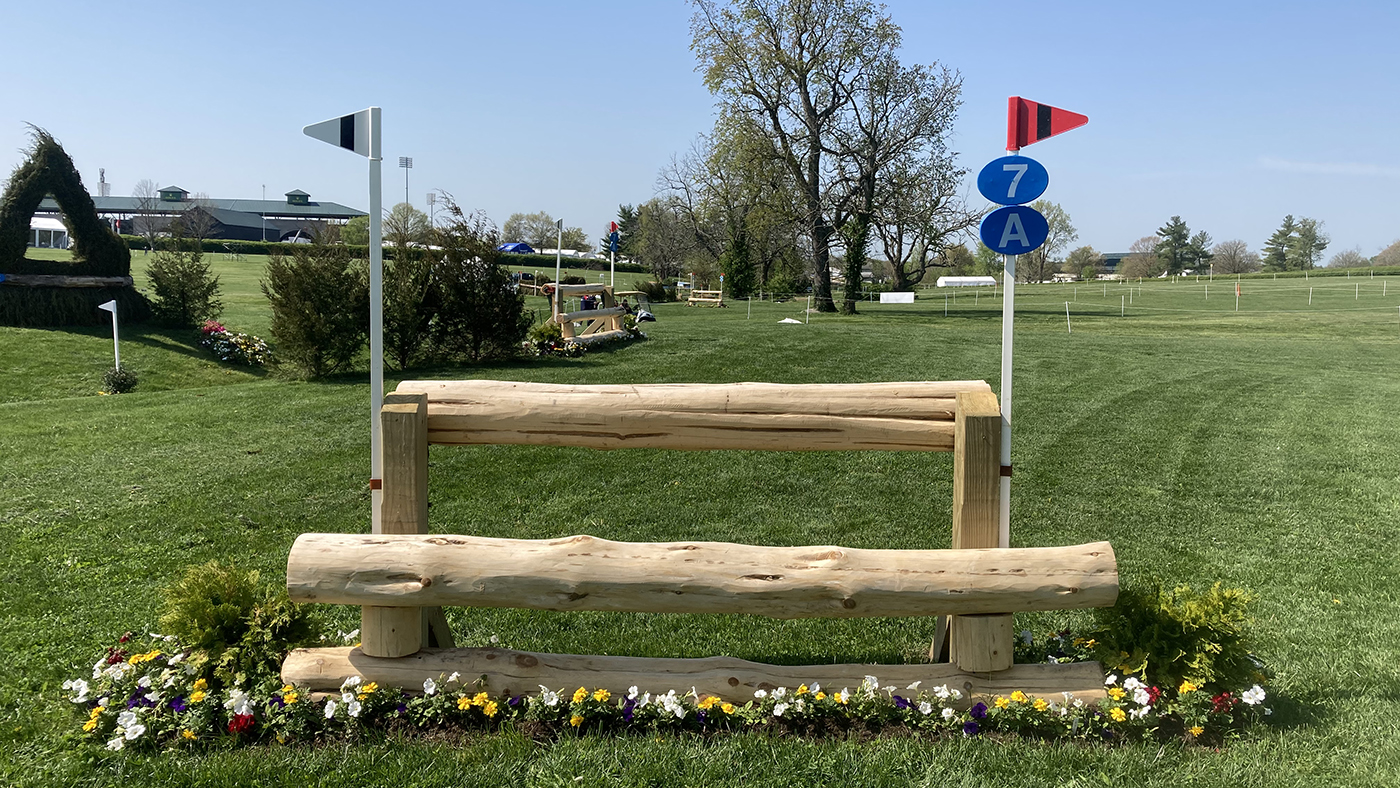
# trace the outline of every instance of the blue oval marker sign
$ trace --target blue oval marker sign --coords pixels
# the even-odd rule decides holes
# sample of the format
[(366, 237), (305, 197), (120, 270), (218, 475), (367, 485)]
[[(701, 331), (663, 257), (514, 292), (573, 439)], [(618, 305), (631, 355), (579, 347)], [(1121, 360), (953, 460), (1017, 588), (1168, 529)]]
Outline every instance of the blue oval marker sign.
[(980, 238), (987, 247), (1000, 254), (1015, 255), (1025, 254), (1038, 248), (1046, 241), (1049, 230), (1047, 220), (1036, 210), (1027, 206), (1016, 205), (1000, 208), (985, 217), (980, 228)]
[(979, 192), (987, 199), (999, 205), (1020, 205), (1031, 202), (1043, 194), (1048, 186), (1048, 172), (1039, 162), (1024, 156), (1007, 156), (988, 163), (980, 172), (977, 181)]

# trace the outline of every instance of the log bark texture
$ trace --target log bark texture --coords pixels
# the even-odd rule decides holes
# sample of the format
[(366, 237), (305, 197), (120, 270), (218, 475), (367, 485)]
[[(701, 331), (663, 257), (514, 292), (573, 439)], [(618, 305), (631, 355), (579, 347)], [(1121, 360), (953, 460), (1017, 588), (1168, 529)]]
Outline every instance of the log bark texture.
[(612, 385), (580, 386), (481, 380), (477, 381), (403, 381), (397, 391), (427, 393), (429, 441), (444, 444), (515, 444), (587, 447), (596, 449), (649, 448), (692, 450), (888, 450), (951, 451), (954, 438), (955, 395), (959, 392), (991, 392), (984, 381), (797, 385), (765, 383)]
[(970, 550), (869, 550), (825, 546), (765, 547), (713, 542), (639, 543), (614, 542), (583, 535), (551, 540), (527, 540), (445, 535), (311, 534), (298, 536), (289, 556), (287, 582), (292, 601), (387, 606), (451, 606), (675, 613), (745, 613), (777, 618), (842, 618), (992, 613), (1110, 606), (1117, 599), (1118, 579), (1114, 552), (1107, 541), (1071, 547)]
[(466, 649), (425, 649), (410, 657), (391, 659), (368, 657), (358, 649), (342, 648), (297, 649), (288, 656), (282, 669), (282, 681), (312, 692), (338, 690), (346, 678), (356, 675), (384, 686), (420, 692), (425, 678), (441, 682), (444, 676), (458, 671), (468, 683), (483, 679), (480, 689), (499, 695), (537, 694), (542, 686), (568, 692), (580, 686), (607, 689), (616, 696), (624, 696), (633, 685), (643, 692), (663, 693), (673, 689), (682, 694), (693, 687), (701, 697), (713, 695), (740, 704), (753, 699), (755, 690), (818, 684), (828, 691), (859, 687), (865, 675), (873, 675), (883, 684), (904, 688), (918, 680), (925, 691), (944, 684), (963, 693), (963, 707), (993, 695), (1007, 695), (1018, 689), (1030, 696), (1063, 702), (1063, 691), (1087, 702), (1104, 698), (1104, 673), (1099, 663), (1017, 665), (1007, 670), (984, 674), (966, 672), (950, 664), (836, 664), (801, 666), (778, 666), (725, 657), (690, 659), (541, 654), (494, 648)]

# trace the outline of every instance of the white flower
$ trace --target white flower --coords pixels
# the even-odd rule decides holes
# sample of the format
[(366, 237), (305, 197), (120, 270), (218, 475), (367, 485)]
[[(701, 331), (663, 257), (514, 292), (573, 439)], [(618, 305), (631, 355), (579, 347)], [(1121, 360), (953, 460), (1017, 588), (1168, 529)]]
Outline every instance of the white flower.
[(348, 715), (353, 718), (358, 717), (362, 707), (362, 704), (356, 700), (350, 700), (346, 705)]
[(137, 687), (144, 689), (149, 688), (151, 684), (150, 676), (142, 676), (137, 682)]
[(362, 683), (362, 678), (357, 675), (352, 675), (343, 682), (340, 689), (343, 692), (350, 688), (357, 687)]
[(342, 633), (343, 643), (350, 644), (354, 643), (360, 634), (360, 630), (358, 628), (347, 633)]
[(355, 700), (355, 694), (348, 692), (343, 692), (341, 698), (341, 702), (347, 704)]
[(547, 707), (554, 707), (558, 705), (560, 700), (558, 693), (548, 689), (545, 685), (540, 685), (541, 692), (540, 699)]
[(949, 688), (945, 685), (938, 686), (933, 689), (933, 693), (935, 697), (941, 700), (947, 700), (950, 696)]
[(1127, 691), (1132, 692), (1146, 686), (1143, 683), (1135, 677), (1131, 676), (1124, 680), (1122, 687)]
[(789, 707), (789, 704), (785, 703), (779, 703), (774, 706), (773, 715), (780, 718)]
[(921, 679), (920, 681), (916, 681), (912, 683), (905, 688), (908, 690), (917, 690), (921, 684)]
[(157, 691), (153, 691), (146, 694), (145, 699), (153, 704), (159, 704), (163, 697), (161, 693)]
[(493, 634), (489, 639), (489, 641), (492, 645), (496, 645), (500, 643), (498, 636)]
[(626, 698), (634, 700), (638, 697), (639, 691), (638, 686), (634, 685), (629, 688)]
[(815, 694), (821, 691), (821, 685), (814, 682), (809, 688), (811, 693)]
[(1033, 633), (1029, 630), (1023, 630), (1021, 634), (1022, 643), (1028, 646), (1033, 644)]
[(643, 694), (636, 707), (638, 709), (644, 708), (652, 702), (652, 695), (648, 692)]
[(764, 689), (755, 690), (754, 695), (757, 698), (761, 699), (767, 697), (768, 693)]
[(1257, 684), (1250, 689), (1241, 694), (1241, 699), (1245, 704), (1253, 706), (1262, 703), (1266, 698), (1265, 691)]
[(1273, 712), (1271, 708), (1265, 707), (1264, 712), (1265, 716), (1273, 715), (1272, 714)]
[(1109, 674), (1105, 680), (1105, 686), (1111, 686), (1116, 683), (1118, 678), (1116, 674)]
[(784, 697), (787, 693), (786, 687), (779, 687), (772, 692), (772, 696), (776, 699)]
[(176, 673), (168, 668), (160, 674), (161, 686), (167, 688), (173, 686), (176, 681)]
[(894, 685), (890, 685), (883, 688), (884, 692), (892, 694), (897, 691), (897, 687), (893, 686)]
[(1083, 708), (1085, 704), (1083, 700), (1076, 698), (1073, 702), (1073, 706), (1076, 708)]
[(83, 703), (87, 701), (90, 688), (88, 682), (82, 679), (76, 679), (63, 682), (63, 689), (70, 690), (75, 694), (71, 699), (73, 703)]
[(799, 697), (795, 702), (795, 707), (799, 713), (805, 710), (805, 699)]
[(333, 719), (337, 706), (336, 700), (331, 699), (327, 699), (324, 711), (325, 719)]
[(180, 652), (172, 656), (168, 661), (168, 665), (172, 667), (177, 665), (184, 660), (185, 656), (184, 652)]
[(846, 703), (850, 697), (850, 692), (848, 688), (844, 688), (841, 692), (835, 694), (834, 699), (841, 703)]
[(954, 700), (960, 700), (963, 696), (960, 690), (954, 689), (950, 691), (951, 697)]
[(124, 739), (120, 736), (119, 736), (107, 742), (106, 749), (114, 751), (122, 750), (124, 746)]
[(117, 720), (117, 726), (121, 728), (127, 728), (138, 724), (137, 718), (135, 713), (131, 711), (126, 711), (119, 714)]
[(863, 680), (861, 687), (861, 690), (873, 694), (879, 687), (879, 680), (874, 676), (870, 675), (866, 675)]
[(932, 704), (926, 701), (919, 703), (918, 709), (920, 713), (926, 716), (931, 714), (933, 710)]
[(423, 681), (423, 691), (425, 695), (430, 696), (434, 695), (437, 690), (437, 683), (430, 677)]
[(135, 740), (145, 733), (146, 729), (144, 725), (137, 723), (125, 729), (124, 736), (126, 740)]
[(1151, 701), (1150, 695), (1146, 689), (1139, 688), (1134, 691), (1133, 698), (1135, 702), (1143, 706), (1147, 706)]
[(231, 689), (228, 699), (224, 702), (224, 707), (231, 710), (236, 715), (252, 715), (252, 709), (251, 702), (247, 693), (240, 689)]
[(450, 683), (457, 682), (460, 677), (460, 673), (455, 671), (447, 678), (447, 682)]
[(942, 718), (946, 721), (952, 721), (956, 716), (956, 712), (951, 708), (944, 707), (941, 713)]
[(109, 698), (103, 697), (98, 700), (98, 706), (105, 709), (109, 704)]
[(102, 677), (103, 674), (106, 667), (106, 658), (101, 658), (94, 664), (92, 672), (92, 679), (96, 680)]
[(1144, 718), (1151, 710), (1151, 706), (1143, 706), (1132, 710), (1128, 713), (1130, 717), (1138, 719)]

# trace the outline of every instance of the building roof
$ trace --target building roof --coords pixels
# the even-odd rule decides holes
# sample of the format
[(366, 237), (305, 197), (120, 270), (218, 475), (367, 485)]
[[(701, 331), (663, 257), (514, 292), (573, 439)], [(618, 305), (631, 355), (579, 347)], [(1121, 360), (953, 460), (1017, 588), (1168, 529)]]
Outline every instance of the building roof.
[[(270, 218), (283, 218), (348, 219), (368, 215), (362, 211), (336, 203), (311, 201), (304, 204), (290, 204), (284, 200), (232, 199), (208, 199), (205, 207), (253, 214)], [(172, 201), (159, 201), (143, 209), (138, 198), (113, 196), (103, 197), (93, 196), (93, 201), (99, 214), (114, 215), (132, 215), (146, 213), (161, 215), (180, 214), (200, 204), (190, 200)], [(61, 210), (53, 198), (44, 198), (37, 210), (41, 212), (56, 213)]]
[(309, 193), (303, 191), (299, 189), (295, 189), (286, 193), (285, 192), (285, 196), (303, 196), (310, 197)]
[(181, 187), (175, 186), (168, 186), (162, 188), (157, 191), (162, 192), (167, 192), (174, 191), (184, 193), (189, 193)]

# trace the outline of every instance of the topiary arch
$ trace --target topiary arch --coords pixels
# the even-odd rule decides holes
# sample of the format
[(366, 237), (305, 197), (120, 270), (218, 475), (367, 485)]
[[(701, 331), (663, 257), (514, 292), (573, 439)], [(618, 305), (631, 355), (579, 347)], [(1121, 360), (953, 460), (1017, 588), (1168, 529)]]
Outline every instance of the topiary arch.
[[(98, 217), (94, 202), (82, 184), (81, 178), (68, 154), (47, 131), (31, 126), (33, 143), (24, 162), (12, 174), (9, 185), (0, 200), (0, 274), (81, 277), (130, 277), (130, 253), (124, 241)], [(125, 320), (139, 321), (149, 317), (149, 304), (127, 281), (126, 286), (82, 287), (15, 285), (0, 280), (0, 325), (34, 326), (41, 325), (77, 325), (104, 322), (107, 316), (96, 309), (98, 304), (115, 299)], [(41, 201), (51, 194), (67, 220), (70, 231), (72, 261), (49, 261), (25, 259), (31, 220)]]

